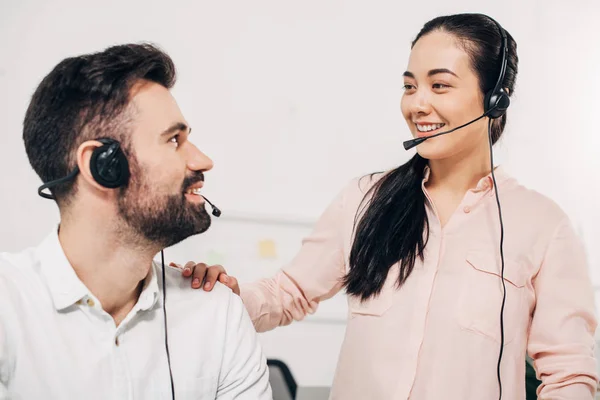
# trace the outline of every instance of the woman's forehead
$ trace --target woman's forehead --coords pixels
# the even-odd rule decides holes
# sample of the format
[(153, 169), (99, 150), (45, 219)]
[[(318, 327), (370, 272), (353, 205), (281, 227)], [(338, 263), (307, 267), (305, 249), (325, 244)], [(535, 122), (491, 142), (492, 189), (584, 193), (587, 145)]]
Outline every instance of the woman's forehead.
[(454, 35), (441, 31), (434, 31), (420, 38), (415, 44), (410, 53), (407, 71), (418, 77), (426, 75), (429, 71), (439, 69), (447, 69), (453, 71), (457, 76), (461, 77), (470, 72), (470, 61), (469, 56)]

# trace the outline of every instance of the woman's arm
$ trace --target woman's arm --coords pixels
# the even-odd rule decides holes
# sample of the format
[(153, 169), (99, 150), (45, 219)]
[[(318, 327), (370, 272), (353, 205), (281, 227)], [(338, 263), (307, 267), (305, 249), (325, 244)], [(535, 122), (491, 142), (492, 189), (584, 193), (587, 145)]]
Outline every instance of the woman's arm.
[(566, 217), (559, 225), (549, 245), (540, 269), (533, 282), (536, 296), (536, 303), (529, 338), (528, 351), (534, 362), (535, 368), (542, 382), (539, 388), (539, 399), (569, 399), (592, 400), (596, 392), (598, 377), (594, 350), (595, 346), (594, 335), (597, 325), (594, 308), (593, 291), (589, 275), (583, 246)]
[(358, 191), (358, 183), (355, 179), (346, 189), (339, 194), (323, 213), (310, 235), (303, 240), (301, 249), (291, 262), (274, 276), (241, 286), (241, 296), (257, 331), (262, 332), (284, 325), (288, 325), (294, 320), (301, 320), (307, 315), (315, 312), (320, 301), (330, 298), (340, 291), (342, 287), (341, 280), (345, 274), (345, 259), (343, 242), (344, 228), (349, 222), (354, 220), (354, 213), (344, 208), (346, 192), (353, 189)]

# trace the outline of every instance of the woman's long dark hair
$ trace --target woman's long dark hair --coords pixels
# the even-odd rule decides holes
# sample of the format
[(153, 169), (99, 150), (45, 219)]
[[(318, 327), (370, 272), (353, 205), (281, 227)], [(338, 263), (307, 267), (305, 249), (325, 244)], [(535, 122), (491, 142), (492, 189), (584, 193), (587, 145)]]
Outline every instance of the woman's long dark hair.
[[(429, 225), (426, 210), (426, 198), (421, 186), (428, 161), (417, 154), (406, 163), (384, 175), (367, 193), (363, 204), (357, 213), (358, 222), (355, 226), (355, 234), (349, 261), (349, 272), (343, 280), (348, 294), (358, 296), (364, 300), (380, 293), (387, 278), (390, 268), (400, 262), (397, 284), (398, 288), (404, 283), (412, 271), (417, 258), (423, 259), (429, 235)], [(412, 43), (411, 49), (422, 36), (434, 31), (446, 32), (455, 36), (459, 44), (469, 55), (472, 69), (478, 76), (482, 95), (493, 88), (500, 72), (500, 62), (501, 34), (493, 21), (484, 15), (478, 14), (459, 14), (436, 18), (426, 23)], [(511, 96), (514, 92), (518, 60), (515, 41), (507, 32), (509, 49), (506, 74), (502, 87), (508, 89)], [(492, 124), (492, 140), (494, 144), (501, 136), (506, 123), (506, 114)], [(365, 212), (358, 218), (361, 208)]]

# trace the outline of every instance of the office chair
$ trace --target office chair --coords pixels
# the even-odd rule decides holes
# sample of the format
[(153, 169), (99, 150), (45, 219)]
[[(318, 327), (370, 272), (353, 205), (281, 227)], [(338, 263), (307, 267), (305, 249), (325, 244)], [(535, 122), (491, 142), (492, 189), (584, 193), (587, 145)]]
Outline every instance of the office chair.
[(536, 394), (538, 386), (541, 384), (541, 381), (537, 379), (535, 370), (532, 364), (532, 360), (527, 356), (526, 365), (526, 373), (525, 377), (526, 391), (526, 400), (537, 400), (537, 394)]
[(296, 398), (297, 388), (296, 382), (289, 368), (283, 361), (275, 359), (267, 359), (267, 363), (269, 370), (270, 377), (269, 378), (273, 394), (273, 400), (293, 400)]

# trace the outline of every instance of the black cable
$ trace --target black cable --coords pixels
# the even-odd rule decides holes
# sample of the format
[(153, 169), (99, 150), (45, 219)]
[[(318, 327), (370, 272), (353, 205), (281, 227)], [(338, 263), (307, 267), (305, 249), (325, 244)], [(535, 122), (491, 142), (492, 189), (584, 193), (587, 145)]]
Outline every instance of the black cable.
[(75, 166), (74, 170), (66, 176), (62, 178), (48, 182), (42, 185), (38, 189), (38, 194), (44, 198), (53, 200), (54, 196), (50, 190), (49, 194), (42, 191), (50, 188), (69, 181), (75, 178), (80, 171), (78, 167), (79, 166)]
[(172, 400), (175, 400), (174, 384), (171, 366), (170, 356), (168, 342), (168, 329), (167, 325), (166, 302), (166, 289), (165, 280), (166, 276), (165, 272), (164, 253), (161, 249), (162, 273), (162, 280), (163, 302), (164, 325), (165, 341), (165, 346), (168, 364), (170, 379), (171, 392), (172, 396)]
[(500, 313), (500, 328), (501, 332), (500, 345), (497, 367), (497, 374), (499, 389), (499, 399), (502, 400), (501, 366), (504, 343), (504, 321), (503, 317), (506, 299), (506, 288), (504, 278), (504, 271), (505, 267), (503, 246), (504, 238), (504, 231), (501, 207), (499, 197), (497, 185), (494, 172), (493, 152), (492, 145), (492, 135), (491, 128), (493, 119), (488, 120), (488, 131), (492, 177), (494, 187), (500, 223), (500, 244), (501, 266), (501, 279), (503, 290), (503, 295)]

